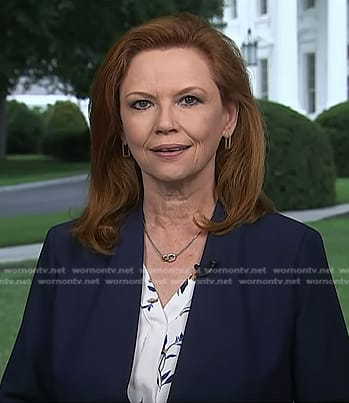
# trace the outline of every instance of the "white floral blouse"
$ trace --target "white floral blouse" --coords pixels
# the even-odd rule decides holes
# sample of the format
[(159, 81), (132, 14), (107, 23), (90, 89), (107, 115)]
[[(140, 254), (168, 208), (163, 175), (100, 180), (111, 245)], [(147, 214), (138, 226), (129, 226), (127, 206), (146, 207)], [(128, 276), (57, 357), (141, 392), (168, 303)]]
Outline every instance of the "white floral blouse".
[(131, 403), (163, 403), (167, 401), (181, 347), (194, 289), (195, 283), (191, 276), (186, 279), (163, 309), (158, 295), (145, 266), (143, 266), (143, 279), (141, 303), (136, 344), (132, 370), (128, 388), (128, 397)]

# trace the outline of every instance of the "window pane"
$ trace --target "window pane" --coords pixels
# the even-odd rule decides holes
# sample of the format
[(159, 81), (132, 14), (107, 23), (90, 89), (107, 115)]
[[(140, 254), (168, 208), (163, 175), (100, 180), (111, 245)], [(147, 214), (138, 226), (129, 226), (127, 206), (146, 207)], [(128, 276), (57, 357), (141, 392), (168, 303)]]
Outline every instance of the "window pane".
[(304, 0), (304, 9), (306, 10), (312, 8), (316, 7), (315, 6), (315, 0)]
[(231, 18), (234, 19), (238, 18), (237, 7), (237, 0), (231, 0)]
[(307, 54), (306, 55), (306, 63), (307, 85), (307, 107), (308, 113), (314, 113), (316, 110), (316, 72), (315, 57), (315, 53), (309, 53)]
[(268, 99), (268, 59), (260, 59), (260, 89), (261, 89), (260, 93), (261, 99)]
[(264, 15), (268, 13), (268, 7), (267, 0), (259, 0), (259, 7), (260, 5), (259, 9), (260, 15)]

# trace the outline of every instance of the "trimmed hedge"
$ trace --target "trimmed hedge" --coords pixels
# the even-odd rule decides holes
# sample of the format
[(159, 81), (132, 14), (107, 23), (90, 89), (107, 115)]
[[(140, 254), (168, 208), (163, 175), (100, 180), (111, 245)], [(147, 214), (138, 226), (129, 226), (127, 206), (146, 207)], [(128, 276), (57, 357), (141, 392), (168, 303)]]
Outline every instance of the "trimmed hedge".
[(90, 142), (88, 125), (83, 114), (75, 103), (68, 101), (59, 101), (52, 105), (48, 108), (44, 125), (44, 133), (41, 148), (42, 153), (61, 160), (70, 161), (87, 161), (89, 157)]
[(42, 134), (42, 129), (43, 119), (40, 111), (34, 109), (30, 109), (26, 104), (12, 100), (6, 102), (5, 110), (8, 134), (7, 135), (7, 150), (8, 154), (34, 154), (38, 152)]
[(349, 177), (349, 102), (345, 102), (336, 105), (323, 112), (317, 117), (316, 122), (319, 124), (328, 132), (330, 141), (333, 149), (337, 173), (338, 177)]
[(275, 203), (278, 210), (293, 210), (317, 208), (335, 204), (335, 168), (332, 149), (326, 132), (308, 118), (285, 106), (276, 103), (265, 101), (258, 101), (265, 121), (267, 140), (266, 174), (264, 186), (265, 191)]

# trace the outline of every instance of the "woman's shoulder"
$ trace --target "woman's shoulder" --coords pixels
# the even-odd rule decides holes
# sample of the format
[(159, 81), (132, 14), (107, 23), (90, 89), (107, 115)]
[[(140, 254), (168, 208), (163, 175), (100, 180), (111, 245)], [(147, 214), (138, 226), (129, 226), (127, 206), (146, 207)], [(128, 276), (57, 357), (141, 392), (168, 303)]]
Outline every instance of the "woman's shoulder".
[(103, 267), (108, 264), (110, 257), (109, 255), (103, 255), (90, 249), (79, 241), (72, 233), (73, 228), (77, 221), (77, 219), (73, 219), (53, 226), (49, 229), (44, 242), (38, 262), (39, 266), (46, 267), (49, 265), (53, 267), (64, 267), (69, 271), (71, 267)]
[(264, 244), (285, 245), (294, 246), (309, 242), (319, 244), (323, 242), (320, 234), (317, 230), (306, 224), (290, 217), (286, 216), (279, 212), (272, 212), (263, 216), (254, 223), (244, 226), (247, 235), (252, 241)]
[(224, 243), (226, 248), (229, 245), (238, 245), (239, 251), (243, 261), (248, 263), (252, 267), (296, 267), (300, 266), (302, 267), (315, 265), (319, 267), (326, 267), (326, 260), (324, 250), (324, 245), (321, 236), (318, 231), (303, 223), (277, 212), (273, 212), (267, 214), (251, 224), (244, 224), (236, 231), (232, 231)]
[(54, 226), (50, 227), (47, 233), (47, 238), (51, 237), (56, 241), (62, 242), (65, 243), (71, 243), (75, 240), (72, 236), (71, 232), (73, 229), (78, 220), (79, 219), (73, 219), (68, 221), (53, 225)]
[(76, 237), (72, 235), (72, 231), (78, 219), (73, 219), (68, 221), (54, 225), (48, 231), (44, 242), (43, 249), (48, 253), (52, 254), (59, 260), (63, 259), (68, 261), (75, 260), (73, 261), (91, 257), (92, 252), (86, 247), (84, 247)]
[(256, 221), (251, 227), (251, 229), (260, 230), (266, 229), (283, 232), (286, 231), (290, 232), (294, 234), (304, 235), (304, 233), (310, 234), (308, 233), (316, 234), (319, 232), (309, 225), (288, 216), (280, 212), (275, 211), (275, 212), (268, 213), (263, 216)]

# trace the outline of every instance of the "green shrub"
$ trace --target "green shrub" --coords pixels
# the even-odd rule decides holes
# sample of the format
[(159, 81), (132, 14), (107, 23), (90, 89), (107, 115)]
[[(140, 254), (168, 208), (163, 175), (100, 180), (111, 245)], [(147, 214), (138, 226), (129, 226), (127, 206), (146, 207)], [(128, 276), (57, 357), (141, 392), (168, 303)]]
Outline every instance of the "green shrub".
[(58, 101), (53, 105), (49, 106), (46, 115), (43, 139), (41, 146), (42, 153), (53, 157), (59, 159), (67, 161), (84, 161), (89, 159), (89, 130), (84, 116), (77, 105), (69, 101)]
[(345, 177), (349, 176), (349, 102), (345, 102), (336, 105), (323, 112), (317, 117), (316, 122), (322, 126), (328, 133), (333, 150), (337, 173), (337, 176), (341, 177)]
[(8, 134), (7, 135), (7, 150), (8, 154), (34, 154), (38, 152), (42, 134), (42, 117), (39, 111), (31, 109), (25, 104), (13, 100), (7, 102), (5, 110)]
[(335, 200), (335, 169), (332, 149), (326, 132), (321, 129), (318, 125), (304, 116), (285, 106), (267, 101), (259, 101), (265, 122), (267, 137), (267, 144), (266, 175), (264, 189), (274, 202), (279, 210), (291, 210), (317, 208), (334, 204)]

